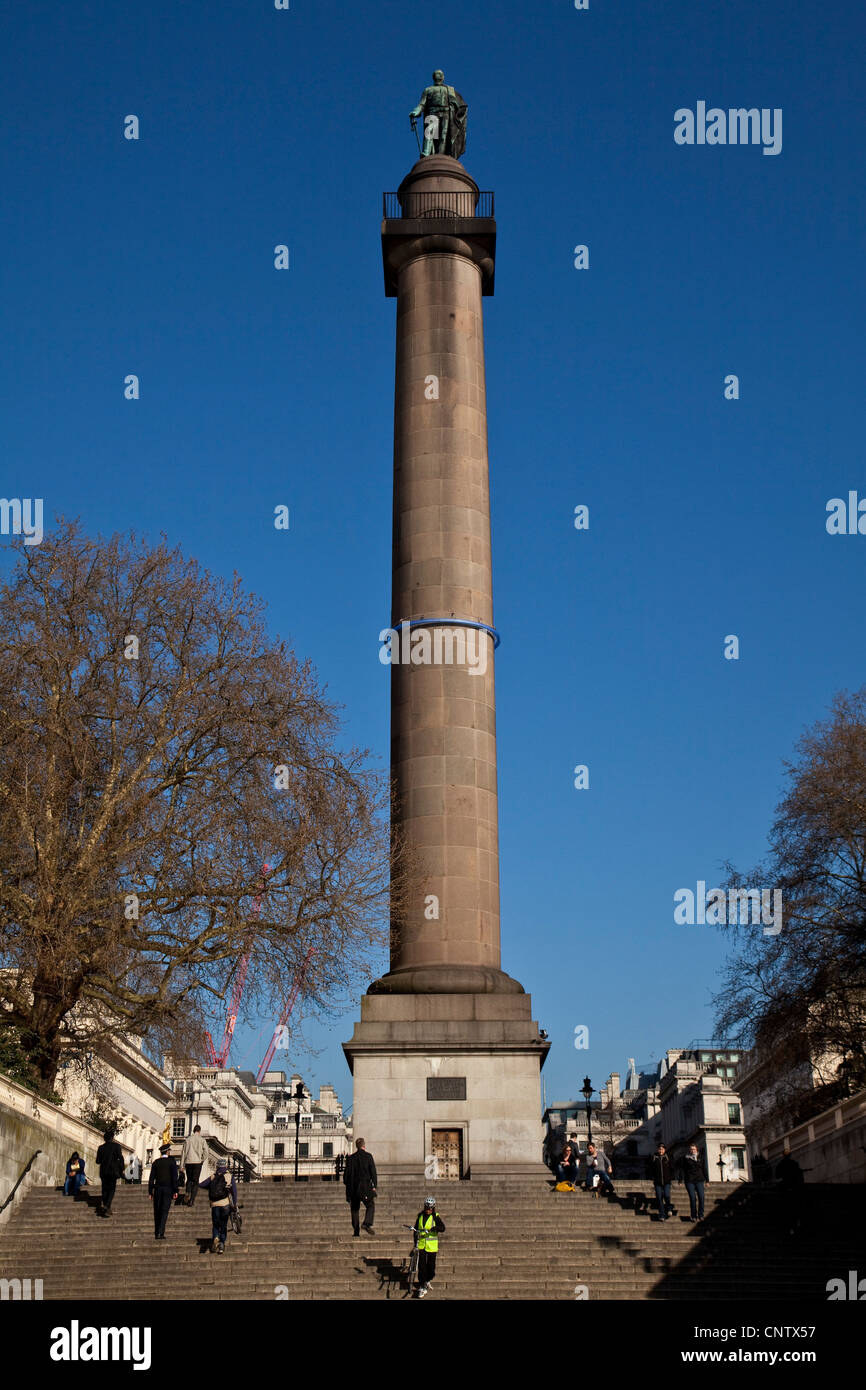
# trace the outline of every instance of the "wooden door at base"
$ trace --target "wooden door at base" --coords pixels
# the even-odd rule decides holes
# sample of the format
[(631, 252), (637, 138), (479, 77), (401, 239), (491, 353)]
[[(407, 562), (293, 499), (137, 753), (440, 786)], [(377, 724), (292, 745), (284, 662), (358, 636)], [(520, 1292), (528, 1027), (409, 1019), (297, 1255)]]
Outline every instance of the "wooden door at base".
[(432, 1133), (432, 1148), (436, 1166), (436, 1175), (438, 1179), (460, 1179), (462, 1175), (462, 1131), (458, 1129), (434, 1129)]

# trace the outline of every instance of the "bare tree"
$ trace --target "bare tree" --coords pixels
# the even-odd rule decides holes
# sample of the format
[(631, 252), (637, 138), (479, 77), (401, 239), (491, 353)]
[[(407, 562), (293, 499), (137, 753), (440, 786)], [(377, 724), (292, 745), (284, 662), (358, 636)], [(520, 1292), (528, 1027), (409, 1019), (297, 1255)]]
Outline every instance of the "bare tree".
[[(226, 994), (242, 951), (251, 950), (245, 1003), (277, 1013), (296, 969), (313, 946), (303, 990), (306, 1000), (326, 1004), (377, 964), (388, 937), (389, 870), (400, 846), (389, 849), (387, 787), (358, 750), (340, 751), (336, 709), (323, 698), (309, 663), (301, 663), (284, 643), (266, 638), (262, 603), (233, 582), (215, 579), (164, 543), (153, 549), (132, 537), (89, 540), (75, 524), (63, 523), (39, 547), (20, 547), (20, 561), (0, 593), (0, 1023), (18, 1028), (41, 1085), (52, 1085), (63, 1044), (80, 1053), (108, 1034), (139, 1033), (153, 1046), (200, 1052), (203, 1025)], [(399, 922), (403, 877), (394, 871), (392, 913)], [(260, 912), (252, 913), (252, 897), (263, 888)]]
[(854, 694), (840, 693), (832, 701), (830, 718), (806, 732), (797, 745), (798, 761), (785, 764), (790, 789), (777, 808), (766, 861), (745, 878), (728, 865), (728, 888), (759, 884), (782, 888), (782, 930), (769, 936), (759, 928), (727, 925), (737, 938), (737, 950), (727, 964), (722, 989), (715, 998), (718, 1034), (769, 1051), (792, 1077), (811, 1075), (810, 1066), (826, 1058), (834, 1081), (841, 1071), (847, 1084), (866, 1084), (866, 758), (866, 686)]

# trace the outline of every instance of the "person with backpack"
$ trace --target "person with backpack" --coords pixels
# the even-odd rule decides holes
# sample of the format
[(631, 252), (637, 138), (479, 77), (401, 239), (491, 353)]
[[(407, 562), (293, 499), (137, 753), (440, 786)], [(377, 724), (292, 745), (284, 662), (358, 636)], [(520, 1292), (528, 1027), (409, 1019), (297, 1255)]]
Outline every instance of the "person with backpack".
[(159, 1158), (150, 1165), (150, 1176), (147, 1181), (147, 1193), (153, 1203), (153, 1240), (165, 1240), (165, 1226), (172, 1203), (177, 1201), (178, 1183), (177, 1165), (171, 1155), (171, 1144), (159, 1144)]
[(104, 1134), (104, 1142), (97, 1150), (96, 1161), (99, 1168), (101, 1183), (101, 1201), (99, 1211), (101, 1217), (111, 1217), (111, 1207), (118, 1181), (124, 1175), (125, 1165), (122, 1147), (115, 1141), (115, 1133), (113, 1129), (107, 1129)]
[(419, 1285), (418, 1299), (423, 1298), (430, 1292), (436, 1269), (436, 1257), (438, 1250), (438, 1234), (445, 1231), (445, 1225), (436, 1210), (436, 1199), (432, 1196), (428, 1196), (425, 1201), (423, 1210), (417, 1216), (414, 1229), (417, 1233), (417, 1248), (419, 1252), (418, 1279)]
[(215, 1175), (200, 1182), (199, 1186), (207, 1190), (210, 1202), (212, 1221), (212, 1235), (211, 1252), (221, 1254), (225, 1252), (228, 1230), (228, 1224), (230, 1213), (237, 1210), (237, 1189), (233, 1175), (229, 1174), (227, 1160), (221, 1159), (217, 1162)]

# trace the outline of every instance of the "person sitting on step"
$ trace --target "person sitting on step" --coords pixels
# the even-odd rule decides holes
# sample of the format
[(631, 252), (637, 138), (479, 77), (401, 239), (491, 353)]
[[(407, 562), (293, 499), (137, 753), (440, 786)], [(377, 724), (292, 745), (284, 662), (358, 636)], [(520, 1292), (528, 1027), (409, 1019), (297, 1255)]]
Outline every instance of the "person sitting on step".
[(587, 1190), (591, 1190), (595, 1187), (594, 1178), (598, 1178), (600, 1187), (604, 1188), (609, 1195), (616, 1195), (611, 1178), (611, 1164), (603, 1150), (599, 1151), (593, 1143), (588, 1143), (586, 1157), (586, 1176), (585, 1185)]
[(578, 1168), (577, 1157), (571, 1144), (567, 1143), (562, 1152), (556, 1169), (557, 1181), (576, 1184), (578, 1177)]

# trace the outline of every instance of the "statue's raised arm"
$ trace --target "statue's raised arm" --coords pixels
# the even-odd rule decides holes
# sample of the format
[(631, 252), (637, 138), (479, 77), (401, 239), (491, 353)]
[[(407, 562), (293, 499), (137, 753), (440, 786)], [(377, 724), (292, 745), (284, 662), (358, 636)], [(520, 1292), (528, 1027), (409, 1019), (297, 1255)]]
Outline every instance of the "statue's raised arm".
[(421, 156), (426, 157), (436, 154), (460, 159), (465, 149), (468, 105), (455, 88), (445, 84), (443, 71), (437, 69), (433, 74), (433, 85), (426, 87), (417, 105), (410, 113), (410, 120), (414, 128), (417, 118), (423, 117), (424, 138)]

